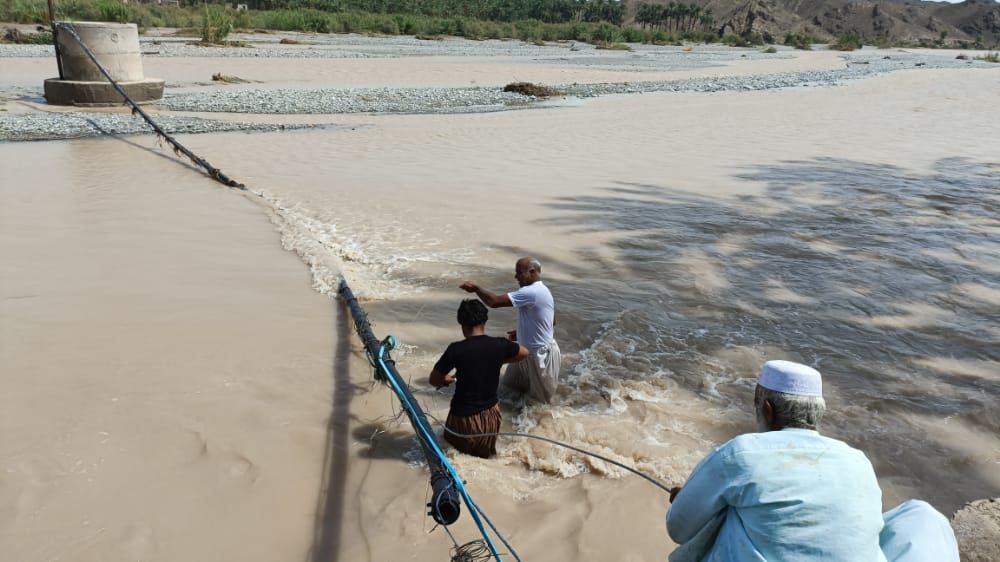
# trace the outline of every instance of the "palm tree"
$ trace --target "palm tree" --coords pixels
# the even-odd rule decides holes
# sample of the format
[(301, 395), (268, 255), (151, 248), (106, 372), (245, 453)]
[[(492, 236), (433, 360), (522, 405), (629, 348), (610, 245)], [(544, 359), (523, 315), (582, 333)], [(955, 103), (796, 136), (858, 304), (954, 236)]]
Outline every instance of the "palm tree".
[(689, 15), (688, 24), (688, 31), (690, 32), (694, 31), (694, 25), (699, 19), (703, 9), (699, 6), (693, 4), (689, 6), (688, 15)]

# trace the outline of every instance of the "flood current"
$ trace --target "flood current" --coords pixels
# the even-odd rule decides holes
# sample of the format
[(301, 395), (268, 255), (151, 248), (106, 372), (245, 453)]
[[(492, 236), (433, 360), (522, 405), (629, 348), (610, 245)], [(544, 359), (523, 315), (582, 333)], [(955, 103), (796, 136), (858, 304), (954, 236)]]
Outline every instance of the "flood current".
[[(13, 522), (34, 529), (30, 518), (67, 497), (84, 497), (67, 514), (86, 511), (86, 484), (50, 499), (30, 482), (69, 482), (49, 449), (94, 460), (94, 475), (105, 474), (87, 437), (70, 439), (78, 426), (120, 439), (139, 418), (157, 424), (162, 465), (185, 476), (165, 490), (201, 483), (205, 494), (233, 489), (234, 506), (255, 496), (258, 510), (225, 512), (249, 518), (292, 492), (310, 511), (284, 520), (291, 532), (272, 552), (295, 551), (308, 527), (318, 479), (339, 477), (336, 498), (321, 489), (320, 512), (338, 514), (336, 530), (345, 529), (341, 555), (381, 560), (401, 543), (431, 544), (421, 528), (420, 489), (425, 484), (411, 431), (393, 418), (386, 390), (336, 380), (332, 404), (328, 365), (350, 350), (349, 325), (316, 326), (315, 319), (331, 312), (312, 294), (258, 293), (273, 285), (332, 295), (341, 276), (349, 280), (382, 336), (391, 333), (402, 343), (396, 353), (399, 368), (431, 415), (444, 419), (450, 392), (426, 384), (426, 373), (449, 342), (461, 337), (454, 315), (463, 281), (473, 279), (493, 291), (514, 290), (513, 262), (522, 255), (535, 255), (556, 300), (556, 335), (565, 356), (558, 398), (549, 406), (503, 396), (504, 426), (562, 440), (621, 460), (669, 484), (679, 484), (709, 449), (753, 427), (752, 394), (760, 363), (782, 357), (810, 364), (823, 372), (828, 412), (821, 429), (870, 456), (889, 508), (910, 496), (926, 499), (949, 515), (964, 502), (1000, 493), (1000, 160), (986, 141), (1000, 134), (1000, 124), (962, 107), (988, 107), (996, 80), (973, 71), (949, 71), (948, 78), (905, 72), (820, 90), (608, 97), (569, 107), (475, 115), (343, 116), (344, 128), (279, 133), (190, 135), (182, 139), (192, 149), (263, 197), (224, 191), (146, 137), (3, 145), (4, 247), (11, 292), (4, 313), (16, 315), (23, 344), (3, 351), (17, 371), (73, 380), (73, 394), (50, 403), (49, 415), (24, 424), (10, 470), (23, 484)], [(451, 454), (458, 469), (474, 483), (482, 505), (516, 504), (497, 517), (528, 550), (552, 552), (554, 559), (606, 559), (630, 543), (637, 560), (664, 554), (666, 500), (605, 463), (539, 442), (501, 439), (498, 459), (487, 461)], [(109, 539), (146, 554), (173, 543), (163, 530), (176, 528), (180, 514), (143, 526), (143, 515), (127, 516), (122, 537)], [(319, 459), (326, 420), (338, 431), (332, 470)], [(492, 310), (488, 331), (502, 335), (515, 321), (511, 310)], [(171, 358), (127, 377), (107, 365), (143, 365), (149, 353)], [(77, 360), (50, 364), (54, 351), (88, 340)], [(412, 477), (378, 475), (402, 452)], [(124, 480), (135, 460), (125, 447), (117, 457)], [(40, 387), (28, 377), (18, 396), (34, 396)], [(246, 330), (283, 327), (268, 340)], [(118, 396), (139, 410), (120, 418)], [(187, 316), (207, 315), (209, 323), (186, 323)], [(175, 393), (157, 391), (183, 379)]]

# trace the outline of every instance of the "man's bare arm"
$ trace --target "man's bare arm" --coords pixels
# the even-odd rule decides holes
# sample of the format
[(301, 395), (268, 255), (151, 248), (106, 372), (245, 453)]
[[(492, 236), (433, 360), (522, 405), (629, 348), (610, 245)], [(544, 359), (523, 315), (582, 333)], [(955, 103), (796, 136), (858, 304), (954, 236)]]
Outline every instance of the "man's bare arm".
[(455, 380), (455, 376), (452, 374), (442, 374), (436, 370), (432, 370), (429, 377), (429, 383), (436, 388), (440, 388), (452, 384)]
[(530, 351), (524, 346), (520, 344), (519, 349), (517, 354), (508, 358), (503, 361), (503, 363), (516, 363), (521, 361), (528, 357)]
[(466, 281), (459, 287), (469, 293), (475, 293), (482, 302), (487, 306), (491, 308), (508, 307), (514, 306), (506, 293), (496, 294), (482, 288), (476, 283), (472, 281)]

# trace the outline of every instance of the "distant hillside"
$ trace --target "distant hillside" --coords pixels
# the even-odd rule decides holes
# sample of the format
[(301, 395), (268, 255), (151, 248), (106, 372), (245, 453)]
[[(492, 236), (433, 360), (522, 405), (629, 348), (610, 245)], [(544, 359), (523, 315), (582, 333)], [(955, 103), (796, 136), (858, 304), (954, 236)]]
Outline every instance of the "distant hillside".
[[(684, 3), (695, 4), (712, 13), (717, 31), (722, 35), (731, 33), (744, 36), (755, 33), (779, 39), (789, 32), (808, 33), (819, 37), (840, 36), (852, 34), (867, 40), (879, 39), (944, 44), (961, 42), (972, 43), (978, 42), (986, 48), (1000, 43), (1000, 3), (993, 0), (968, 0), (959, 4), (913, 0), (881, 0), (873, 1), (841, 0), (684, 0)], [(667, 0), (627, 0), (630, 13), (635, 13), (639, 4), (668, 4)]]

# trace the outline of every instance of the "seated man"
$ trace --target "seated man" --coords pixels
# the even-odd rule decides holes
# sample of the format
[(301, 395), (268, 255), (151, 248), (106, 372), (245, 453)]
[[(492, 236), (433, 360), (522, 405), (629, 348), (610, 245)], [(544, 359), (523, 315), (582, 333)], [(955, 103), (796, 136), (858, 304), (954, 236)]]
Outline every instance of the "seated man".
[[(495, 433), (500, 430), (501, 418), (497, 395), (501, 364), (520, 361), (529, 355), (527, 349), (505, 338), (486, 336), (485, 327), (488, 317), (488, 309), (479, 300), (469, 299), (460, 304), (457, 315), (465, 339), (450, 344), (432, 370), (429, 380), (430, 384), (438, 388), (457, 382), (445, 427), (461, 434)], [(443, 438), (461, 452), (488, 459), (496, 453), (496, 436), (467, 438), (459, 437), (446, 431)]]
[(822, 436), (815, 430), (825, 409), (820, 373), (807, 366), (786, 361), (769, 361), (763, 365), (755, 392), (754, 403), (759, 432), (738, 436), (715, 450), (696, 466), (684, 487), (671, 490), (671, 506), (667, 519), (668, 534), (680, 546), (669, 556), (670, 562), (691, 561), (733, 562), (752, 561), (836, 561), (855, 562), (896, 561), (959, 562), (956, 538), (946, 518), (924, 502), (910, 500), (882, 516), (881, 493), (872, 466), (864, 454), (840, 441)]

